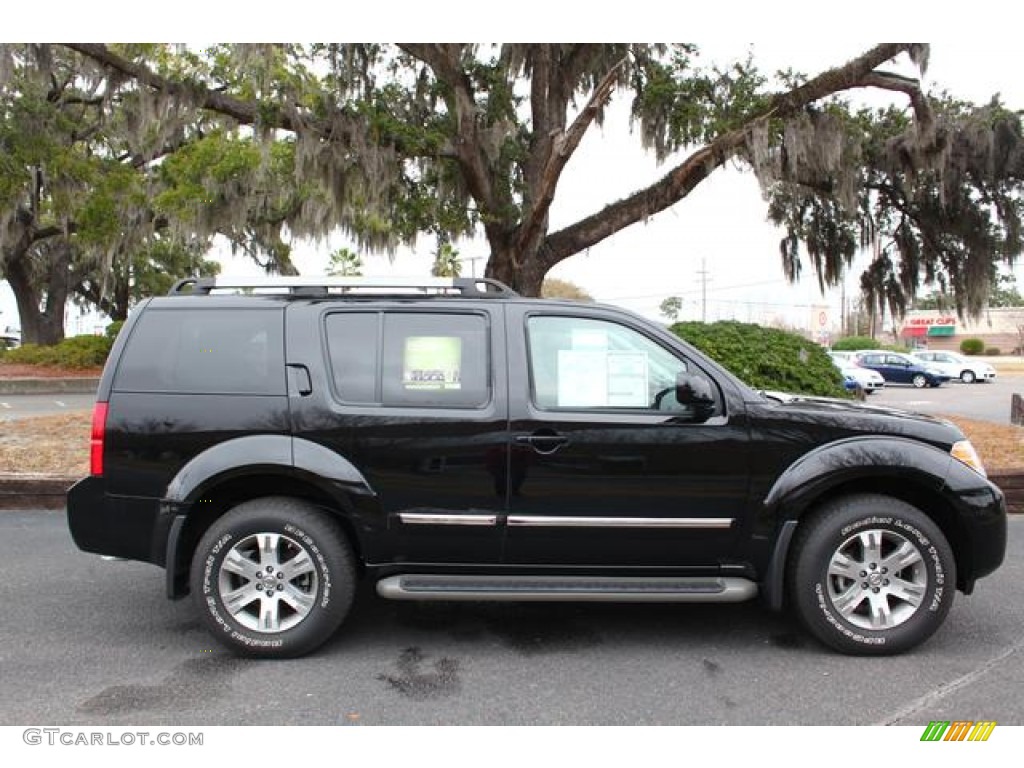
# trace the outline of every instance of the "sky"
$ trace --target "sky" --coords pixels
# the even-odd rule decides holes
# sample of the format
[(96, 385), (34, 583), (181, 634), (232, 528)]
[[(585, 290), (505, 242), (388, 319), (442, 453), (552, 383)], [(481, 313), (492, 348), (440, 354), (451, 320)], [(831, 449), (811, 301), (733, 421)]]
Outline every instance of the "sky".
[[(617, 304), (657, 319), (663, 299), (673, 294), (683, 299), (682, 319), (702, 318), (702, 271), (707, 281), (706, 317), (710, 321), (729, 318), (765, 324), (782, 324), (834, 334), (839, 325), (841, 289), (821, 291), (809, 265), (799, 285), (789, 285), (784, 278), (777, 246), (783, 233), (765, 221), (766, 207), (754, 176), (733, 166), (718, 171), (672, 208), (625, 230), (558, 265), (549, 275), (575, 282), (600, 301)], [(656, 180), (672, 165), (672, 157), (660, 166), (629, 132), (627, 94), (618, 95), (602, 128), (593, 127), (563, 173), (552, 212), (552, 232)], [(1016, 46), (994, 44), (978, 39), (933, 43), (930, 64), (922, 83), (926, 90), (944, 90), (978, 103), (998, 92), (1010, 107), (1024, 108), (1024, 85), (1018, 76)], [(846, 61), (873, 45), (863, 39), (838, 42), (808, 35), (799, 40), (770, 38), (771, 42), (735, 43), (719, 38), (699, 44), (705, 57), (720, 63), (744, 56), (749, 48), (763, 72), (789, 67), (811, 74)], [(432, 243), (424, 238), (415, 249), (402, 249), (393, 257), (365, 254), (365, 275), (426, 276), (430, 270)], [(302, 274), (323, 274), (331, 250), (352, 244), (339, 235), (322, 244), (295, 243), (294, 259)], [(456, 243), (464, 262), (463, 275), (482, 274), (487, 247), (483, 238)], [(216, 251), (224, 274), (259, 274), (253, 263), (231, 256), (226, 246)], [(71, 309), (68, 318), (68, 334), (91, 333), (102, 321)], [(18, 323), (12, 297), (5, 283), (0, 290), (0, 327)], [(853, 94), (871, 104), (906, 103), (901, 94), (861, 90)], [(847, 293), (852, 301), (859, 272), (849, 275)], [(908, 61), (888, 68), (916, 76)], [(1018, 283), (1024, 287), (1024, 266), (1017, 265)]]

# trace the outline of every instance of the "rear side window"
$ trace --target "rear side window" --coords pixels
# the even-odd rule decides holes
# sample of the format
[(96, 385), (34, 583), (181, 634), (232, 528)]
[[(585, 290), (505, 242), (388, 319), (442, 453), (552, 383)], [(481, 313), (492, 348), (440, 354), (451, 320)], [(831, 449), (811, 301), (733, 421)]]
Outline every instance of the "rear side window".
[(410, 312), (372, 313), (332, 313), (326, 320), (327, 341), (335, 390), (341, 402), (370, 405), (478, 408), (490, 401), (488, 325), (484, 316), (469, 314), (418, 313)]
[(144, 312), (133, 330), (119, 364), (113, 386), (117, 391), (211, 394), (244, 394), (283, 395), (286, 391), (283, 354), (283, 314), (281, 310), (154, 310)]

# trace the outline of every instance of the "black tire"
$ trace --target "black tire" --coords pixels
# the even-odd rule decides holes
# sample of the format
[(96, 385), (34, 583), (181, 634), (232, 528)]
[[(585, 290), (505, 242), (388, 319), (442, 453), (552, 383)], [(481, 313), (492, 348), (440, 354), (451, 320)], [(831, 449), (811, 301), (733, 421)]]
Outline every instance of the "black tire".
[(976, 377), (973, 371), (967, 370), (963, 370), (960, 377), (963, 383), (968, 384), (974, 383), (976, 381)]
[(867, 494), (847, 497), (829, 503), (799, 525), (788, 575), (788, 595), (801, 621), (814, 637), (836, 650), (853, 655), (888, 655), (904, 652), (925, 641), (940, 627), (952, 604), (956, 584), (955, 561), (950, 547), (938, 526), (914, 506), (890, 497)]
[(926, 376), (923, 374), (915, 374), (912, 378), (912, 383), (915, 388), (924, 388), (928, 382)]
[[(191, 571), (191, 590), (202, 618), (219, 642), (241, 655), (266, 658), (290, 658), (307, 654), (328, 640), (342, 623), (352, 603), (355, 589), (355, 569), (353, 552), (337, 522), (308, 503), (290, 497), (267, 497), (242, 503), (214, 522), (195, 549)], [(236, 599), (230, 607), (224, 600), (234, 595)]]

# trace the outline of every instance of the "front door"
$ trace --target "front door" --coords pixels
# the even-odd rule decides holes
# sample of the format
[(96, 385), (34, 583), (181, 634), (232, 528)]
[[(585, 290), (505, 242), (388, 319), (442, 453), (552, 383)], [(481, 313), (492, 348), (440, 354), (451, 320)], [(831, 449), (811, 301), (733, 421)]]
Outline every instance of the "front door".
[(714, 414), (704, 421), (674, 399), (677, 373), (703, 373), (692, 359), (638, 325), (602, 318), (598, 310), (579, 310), (579, 315), (510, 306), (510, 428), (512, 439), (509, 485), (510, 496), (504, 563), (562, 566), (715, 567), (730, 554), (747, 497), (749, 478), (745, 418), (741, 401), (731, 395), (728, 382), (714, 382), (718, 398)]

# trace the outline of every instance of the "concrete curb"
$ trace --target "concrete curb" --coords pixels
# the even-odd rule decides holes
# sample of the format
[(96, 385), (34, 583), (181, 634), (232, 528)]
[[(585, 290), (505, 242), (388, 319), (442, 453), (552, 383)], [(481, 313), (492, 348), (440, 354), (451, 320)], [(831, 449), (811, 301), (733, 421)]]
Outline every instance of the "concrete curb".
[(76, 477), (35, 474), (0, 474), (0, 510), (23, 509), (61, 509), (65, 507), (67, 490), (80, 478)]
[(33, 377), (31, 378), (16, 378), (0, 379), (0, 395), (64, 394), (88, 394), (97, 392), (100, 379), (96, 377), (66, 378), (57, 378)]
[[(16, 474), (0, 473), (0, 510), (23, 509), (61, 509), (65, 506), (67, 490), (81, 478), (77, 476), (60, 476), (36, 474)], [(1024, 514), (1024, 470), (1017, 471), (999, 471), (991, 473), (989, 478), (1002, 489), (1006, 496), (1008, 512), (1012, 514)]]

